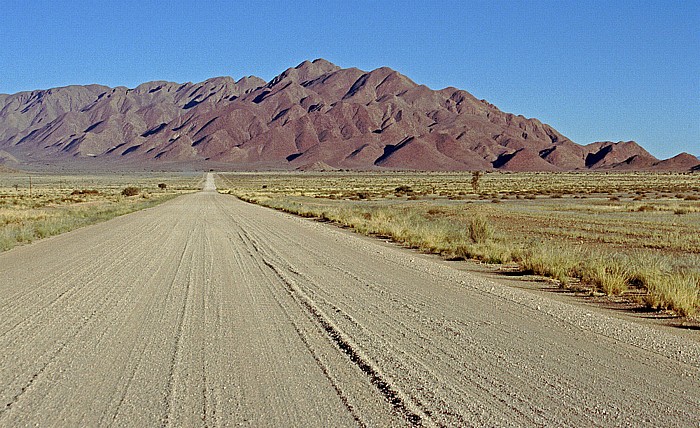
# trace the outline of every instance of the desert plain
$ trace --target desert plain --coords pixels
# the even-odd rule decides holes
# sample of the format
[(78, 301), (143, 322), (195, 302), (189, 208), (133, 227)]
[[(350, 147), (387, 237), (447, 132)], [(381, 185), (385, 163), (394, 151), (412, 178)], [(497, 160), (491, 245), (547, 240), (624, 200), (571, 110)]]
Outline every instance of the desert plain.
[[(7, 250), (0, 254), (0, 349), (4, 352), (0, 369), (0, 425), (335, 426), (460, 426), (513, 425), (600, 426), (659, 425), (696, 426), (700, 420), (700, 342), (697, 331), (700, 194), (697, 175), (672, 173), (488, 173), (350, 173), (326, 172), (163, 174), (67, 176), (33, 175), (30, 197), (27, 174), (3, 174), (1, 219)], [(576, 303), (576, 295), (563, 298), (480, 275), (462, 267), (478, 262), (508, 276), (538, 274), (551, 288), (596, 297), (598, 307)], [(633, 313), (671, 320), (658, 326), (600, 307), (615, 300), (625, 301)]]

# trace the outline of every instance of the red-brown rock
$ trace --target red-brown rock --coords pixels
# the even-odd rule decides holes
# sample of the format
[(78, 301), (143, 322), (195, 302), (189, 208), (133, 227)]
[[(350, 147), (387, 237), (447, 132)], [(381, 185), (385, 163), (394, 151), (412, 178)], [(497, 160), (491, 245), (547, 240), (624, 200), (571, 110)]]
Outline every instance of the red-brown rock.
[(288, 69), (268, 83), (252, 75), (235, 81), (229, 77), (216, 77), (200, 83), (147, 82), (133, 89), (95, 85), (74, 86), (0, 96), (0, 148), (20, 164), (44, 163), (69, 165), (78, 162), (136, 167), (185, 167), (189, 165), (225, 164), (231, 168), (249, 169), (258, 168), (292, 169), (320, 164), (325, 168), (372, 169), (549, 171), (599, 169), (689, 170), (700, 162), (686, 153), (661, 163), (634, 142), (603, 142), (580, 146), (540, 121), (500, 111), (496, 106), (453, 87), (435, 91), (414, 82), (394, 70), (384, 67), (367, 72), (354, 68), (342, 69), (320, 58)]

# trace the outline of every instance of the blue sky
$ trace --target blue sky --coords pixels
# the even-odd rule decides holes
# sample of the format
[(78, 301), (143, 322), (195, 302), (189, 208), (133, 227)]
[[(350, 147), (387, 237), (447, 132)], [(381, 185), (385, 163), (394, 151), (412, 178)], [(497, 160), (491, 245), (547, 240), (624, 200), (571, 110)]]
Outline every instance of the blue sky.
[(608, 140), (635, 140), (657, 157), (667, 158), (683, 151), (700, 154), (700, 0), (665, 1), (439, 1), (205, 1), (75, 1), (3, 0), (0, 13), (0, 93), (91, 83), (133, 87), (148, 80), (197, 81), (226, 74), (236, 78), (254, 74), (267, 80), (306, 59), (324, 58), (340, 66), (369, 70), (386, 65), (435, 90), (452, 85), (492, 102), (502, 110), (543, 120), (579, 144)]

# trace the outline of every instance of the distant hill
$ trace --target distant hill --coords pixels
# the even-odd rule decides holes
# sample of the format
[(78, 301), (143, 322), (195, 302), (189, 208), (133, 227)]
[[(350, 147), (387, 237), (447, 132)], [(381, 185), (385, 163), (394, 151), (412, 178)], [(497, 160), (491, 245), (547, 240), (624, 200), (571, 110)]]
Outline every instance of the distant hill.
[(147, 82), (133, 89), (97, 85), (73, 86), (0, 96), (0, 148), (14, 164), (82, 164), (154, 168), (221, 165), (236, 169), (305, 169), (309, 168), (376, 169), (542, 171), (593, 170), (643, 170), (688, 171), (700, 164), (699, 160), (685, 153), (662, 162), (634, 142), (597, 142), (583, 146), (575, 143), (544, 122), (508, 113), (455, 87), (436, 90), (417, 84), (396, 71), (384, 67), (368, 72), (353, 68), (343, 69), (321, 58), (312, 62), (306, 61), (267, 82), (252, 76), (235, 81), (229, 77), (216, 77), (200, 83)]

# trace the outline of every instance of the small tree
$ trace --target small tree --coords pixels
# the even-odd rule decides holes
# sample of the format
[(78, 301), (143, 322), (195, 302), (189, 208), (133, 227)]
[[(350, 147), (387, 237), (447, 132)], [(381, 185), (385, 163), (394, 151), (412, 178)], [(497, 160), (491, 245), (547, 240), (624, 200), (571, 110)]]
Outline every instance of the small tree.
[(473, 171), (472, 174), (471, 185), (475, 193), (479, 193), (480, 181), (481, 175), (482, 177), (482, 172), (480, 171)]

